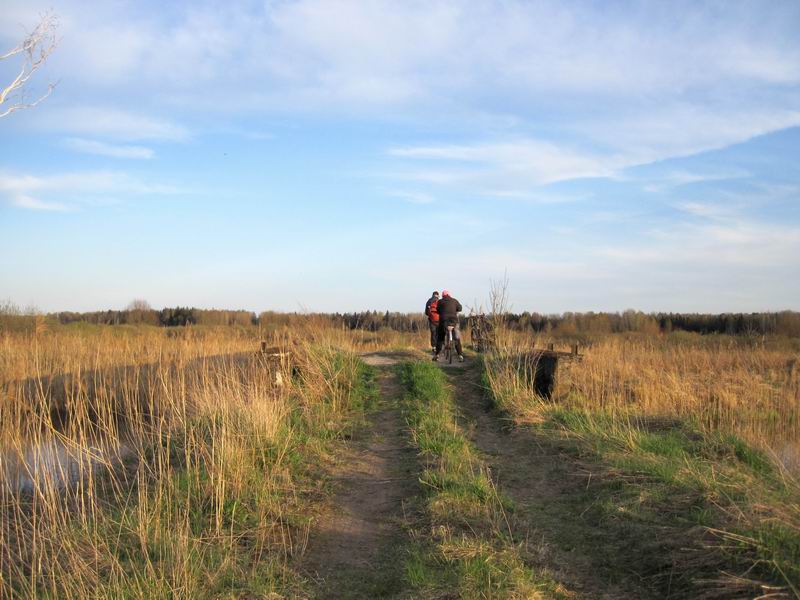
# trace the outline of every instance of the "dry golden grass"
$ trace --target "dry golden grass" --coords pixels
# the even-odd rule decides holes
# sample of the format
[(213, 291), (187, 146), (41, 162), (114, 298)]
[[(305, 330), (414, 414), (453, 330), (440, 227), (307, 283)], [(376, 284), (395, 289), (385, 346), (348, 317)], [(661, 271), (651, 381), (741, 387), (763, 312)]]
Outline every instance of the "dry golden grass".
[[(256, 329), (86, 327), (0, 335), (0, 598), (209, 597), (235, 590), (256, 596), (302, 588), (303, 582), (291, 568), (291, 557), (303, 551), (309, 521), (303, 518), (295, 464), (321, 450), (322, 440), (335, 435), (358, 399), (359, 353), (393, 349), (425, 349), (428, 333), (401, 334), (388, 330), (365, 332), (329, 328), (323, 320), (308, 319), (293, 330), (271, 331), (267, 337)], [(504, 345), (486, 370), (493, 391), (519, 420), (540, 421), (555, 407), (605, 415), (624, 436), (647, 418), (687, 421), (707, 434), (733, 433), (788, 464), (800, 434), (800, 387), (796, 354), (779, 346), (711, 342), (698, 336), (636, 337), (609, 336), (584, 349), (584, 360), (560, 371), (554, 403), (537, 399), (516, 368), (513, 356), (549, 341), (516, 334), (499, 336)], [(796, 504), (749, 492), (735, 502), (718, 502), (743, 522), (788, 524), (791, 535), (800, 519)], [(267, 364), (255, 352), (261, 338), (290, 352), (303, 369), (293, 376), (289, 364)], [(788, 488), (795, 484), (788, 469), (776, 468)], [(281, 371), (284, 386), (275, 386), (276, 370)], [(708, 476), (698, 467), (696, 478)]]
[[(299, 452), (314, 453), (314, 443), (336, 429), (352, 407), (360, 367), (356, 355), (340, 352), (342, 334), (310, 325), (307, 331), (273, 333), (268, 341), (289, 350), (301, 371), (293, 375), (290, 363), (272, 364), (257, 354), (258, 332), (232, 330), (187, 330), (91, 328), (87, 331), (59, 330), (37, 335), (17, 334), (0, 337), (0, 598), (170, 597), (210, 597), (232, 588), (263, 595), (302, 583), (289, 567), (289, 557), (302, 549), (309, 522), (299, 518), (295, 468)], [(281, 372), (283, 386), (275, 385), (276, 372)]]
[[(757, 572), (784, 582), (781, 593), (786, 595), (800, 584), (800, 464), (800, 388), (797, 359), (791, 345), (772, 339), (759, 344), (723, 337), (679, 334), (670, 336), (606, 336), (583, 350), (583, 361), (565, 363), (560, 368), (552, 400), (538, 397), (521, 371), (519, 356), (533, 348), (534, 341), (509, 334), (498, 336), (503, 343), (486, 361), (486, 379), (496, 400), (516, 421), (535, 425), (573, 442), (607, 470), (604, 477), (622, 487), (621, 497), (631, 496), (629, 504), (612, 495), (603, 500), (615, 514), (669, 513), (672, 505), (703, 507), (694, 517), (715, 541), (710, 546), (741, 555), (745, 567), (753, 567), (752, 573), (738, 577), (718, 575), (720, 586), (729, 592), (745, 580), (755, 590), (762, 584), (750, 580)], [(550, 341), (541, 339), (535, 345), (540, 348)]]
[[(636, 414), (642, 416), (689, 419), (707, 431), (733, 433), (771, 454), (787, 459), (800, 439), (800, 359), (792, 349), (778, 344), (751, 345), (731, 338), (709, 339), (699, 336), (678, 334), (670, 336), (607, 336), (582, 349), (582, 362), (562, 362), (553, 395), (563, 407), (605, 411), (611, 414)], [(509, 402), (516, 401), (519, 414), (528, 412), (535, 421), (540, 403), (532, 400), (533, 393), (519, 374), (513, 360), (504, 360), (492, 374), (499, 378), (496, 387), (504, 390)], [(505, 343), (499, 351), (500, 356), (510, 359), (535, 347), (544, 348), (552, 339), (525, 337), (513, 333), (499, 336)], [(569, 344), (561, 342), (565, 351)]]

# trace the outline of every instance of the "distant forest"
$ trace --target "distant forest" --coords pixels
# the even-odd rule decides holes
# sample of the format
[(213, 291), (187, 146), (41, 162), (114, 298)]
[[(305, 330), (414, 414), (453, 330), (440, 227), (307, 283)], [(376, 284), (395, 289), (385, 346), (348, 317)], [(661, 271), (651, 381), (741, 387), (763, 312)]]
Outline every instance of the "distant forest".
[[(194, 325), (206, 326), (273, 327), (290, 326), (311, 318), (327, 321), (342, 328), (376, 331), (385, 328), (401, 331), (416, 331), (428, 328), (424, 314), (370, 311), (348, 313), (285, 313), (270, 311), (258, 314), (243, 310), (214, 310), (183, 307), (153, 309), (142, 302), (123, 310), (112, 310), (82, 313), (74, 312), (61, 312), (33, 317), (8, 305), (0, 306), (0, 329), (20, 329), (21, 321), (35, 319), (65, 325), (79, 322), (103, 325), (146, 325), (166, 327), (178, 327)], [(527, 312), (504, 314), (505, 321), (513, 330), (567, 335), (635, 332), (655, 334), (680, 330), (704, 334), (757, 335), (773, 334), (800, 337), (800, 312), (790, 311), (755, 313), (698, 314), (690, 313), (645, 313), (638, 311), (628, 310), (620, 313), (594, 312), (553, 315)]]

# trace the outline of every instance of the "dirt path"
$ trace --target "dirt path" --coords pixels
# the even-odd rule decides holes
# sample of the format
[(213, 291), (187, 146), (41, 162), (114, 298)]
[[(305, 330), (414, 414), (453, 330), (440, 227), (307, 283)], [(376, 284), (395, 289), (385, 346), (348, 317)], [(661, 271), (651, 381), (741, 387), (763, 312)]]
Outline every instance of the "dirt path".
[(602, 543), (590, 525), (582, 520), (581, 505), (574, 500), (585, 494), (591, 480), (575, 460), (565, 454), (557, 445), (537, 439), (535, 432), (511, 427), (490, 411), (475, 368), (448, 371), (469, 437), (485, 455), (499, 489), (514, 501), (516, 534), (528, 540), (528, 545), (533, 551), (530, 560), (538, 566), (548, 568), (556, 579), (587, 598), (621, 599), (654, 597), (652, 593), (639, 586), (631, 575), (607, 564), (602, 554), (610, 549), (598, 545), (593, 552), (586, 552), (587, 542), (597, 540)]
[[(404, 588), (402, 552), (408, 538), (402, 527), (405, 505), (417, 492), (417, 468), (415, 452), (408, 442), (405, 423), (394, 401), (401, 395), (400, 387), (391, 371), (383, 367), (378, 375), (382, 398), (390, 406), (370, 415), (368, 426), (354, 439), (340, 456), (333, 477), (335, 495), (310, 536), (304, 570), (318, 583), (315, 598), (390, 598), (399, 596)], [(382, 356), (379, 365), (388, 365), (397, 361), (394, 357)]]

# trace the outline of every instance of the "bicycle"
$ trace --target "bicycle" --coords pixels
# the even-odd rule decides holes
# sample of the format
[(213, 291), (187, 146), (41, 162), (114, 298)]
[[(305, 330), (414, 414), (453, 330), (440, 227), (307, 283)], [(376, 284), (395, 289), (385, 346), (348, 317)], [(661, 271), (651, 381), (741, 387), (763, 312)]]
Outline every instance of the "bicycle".
[(454, 335), (455, 325), (447, 325), (447, 331), (445, 341), (445, 358), (448, 362), (448, 363), (452, 364), (453, 358)]

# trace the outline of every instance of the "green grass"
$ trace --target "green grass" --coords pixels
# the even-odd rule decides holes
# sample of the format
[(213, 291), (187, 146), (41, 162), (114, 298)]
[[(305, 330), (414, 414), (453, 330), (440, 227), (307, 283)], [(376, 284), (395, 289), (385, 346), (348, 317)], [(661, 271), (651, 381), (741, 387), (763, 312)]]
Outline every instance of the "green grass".
[(512, 506), (496, 489), (479, 454), (460, 429), (452, 395), (442, 371), (431, 363), (407, 362), (400, 366), (398, 373), (406, 391), (403, 407), (413, 438), (425, 466), (420, 478), (424, 494), (424, 517), (413, 533), (413, 545), (406, 562), (406, 577), (419, 595), (425, 597), (448, 593), (464, 598), (519, 598), (562, 597), (558, 586), (546, 573), (531, 569), (524, 563), (525, 545), (515, 538), (508, 521)]

